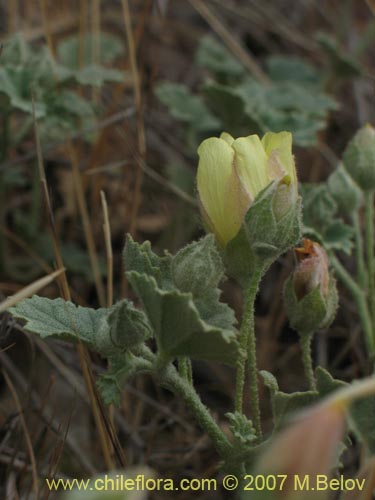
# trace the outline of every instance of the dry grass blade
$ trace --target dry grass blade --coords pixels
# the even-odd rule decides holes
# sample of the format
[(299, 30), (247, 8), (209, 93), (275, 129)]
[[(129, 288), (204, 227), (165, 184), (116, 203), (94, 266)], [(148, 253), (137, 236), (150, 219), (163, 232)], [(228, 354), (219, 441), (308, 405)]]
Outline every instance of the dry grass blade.
[(200, 0), (188, 0), (191, 4), (207, 22), (211, 27), (222, 39), (229, 49), (255, 77), (261, 82), (268, 85), (270, 83), (269, 79), (257, 63), (255, 59), (249, 54), (229, 31), (209, 8), (207, 5)]
[(103, 229), (104, 233), (106, 250), (107, 266), (107, 307), (111, 307), (113, 304), (113, 255), (111, 241), (111, 231), (108, 213), (108, 208), (105, 193), (101, 190), (101, 198), (104, 220)]
[[(114, 469), (114, 464), (111, 455), (111, 444), (110, 437), (106, 431), (103, 420), (105, 419), (103, 407), (100, 403), (100, 398), (94, 385), (91, 366), (91, 362), (86, 348), (79, 342), (77, 348), (83, 375), (89, 395), (93, 414), (99, 435), (100, 440), (106, 465), (109, 470)], [(32, 100), (33, 108), (34, 127), (37, 151), (38, 164), (43, 192), (45, 200), (54, 249), (55, 258), (58, 264), (61, 263), (61, 268), (63, 262), (59, 246), (55, 223), (54, 219), (48, 191), (40, 142), (37, 124), (35, 117), (35, 104)], [(65, 271), (61, 274), (62, 280), (62, 289), (64, 300), (71, 300), (71, 295)], [(103, 293), (103, 301), (104, 299), (104, 291)]]
[(77, 199), (82, 221), (83, 228), (90, 260), (95, 282), (99, 302), (101, 306), (105, 306), (105, 297), (104, 288), (100, 271), (98, 257), (90, 219), (82, 182), (81, 174), (79, 168), (76, 152), (71, 141), (68, 141), (68, 149), (71, 161), (74, 186), (76, 193)]
[(46, 286), (55, 280), (55, 278), (61, 275), (66, 270), (63, 268), (35, 281), (7, 299), (0, 304), (0, 314), (11, 307), (12, 307), (22, 300), (38, 292)]
[[(136, 51), (131, 23), (131, 14), (128, 0), (122, 0), (123, 14), (128, 46), (131, 69), (132, 73), (135, 102), (137, 113), (137, 122), (138, 150), (139, 154), (143, 159), (146, 152), (146, 143), (144, 125), (142, 114), (142, 100), (141, 87), (136, 57)], [(129, 232), (135, 236), (136, 225), (137, 217), (141, 201), (141, 191), (143, 180), (143, 170), (137, 163), (137, 172), (134, 191), (134, 199), (131, 212)]]
[(27, 448), (29, 455), (32, 468), (33, 487), (36, 499), (39, 498), (39, 491), (38, 476), (36, 462), (32, 443), (24, 417), (23, 411), (17, 392), (13, 384), (5, 370), (3, 368), (2, 373), (7, 385), (11, 393), (18, 411), (21, 424), (24, 434)]

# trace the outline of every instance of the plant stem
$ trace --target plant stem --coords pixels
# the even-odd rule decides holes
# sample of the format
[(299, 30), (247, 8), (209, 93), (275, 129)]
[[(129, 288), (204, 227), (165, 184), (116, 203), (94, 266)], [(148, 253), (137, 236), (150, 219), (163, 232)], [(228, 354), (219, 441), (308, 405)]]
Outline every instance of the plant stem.
[(313, 367), (311, 352), (311, 345), (313, 334), (308, 332), (308, 334), (304, 333), (305, 334), (300, 334), (300, 343), (302, 354), (302, 358), (306, 376), (309, 382), (310, 390), (315, 391), (317, 390), (316, 384)]
[(207, 408), (200, 399), (193, 386), (187, 381), (181, 378), (173, 366), (169, 366), (165, 373), (159, 378), (162, 385), (173, 392), (176, 396), (181, 397), (193, 414), (196, 420), (203, 430), (206, 432), (213, 442), (215, 447), (222, 458), (224, 459), (228, 458), (232, 451), (232, 446), (224, 433), (217, 424)]
[(369, 191), (365, 193), (365, 217), (366, 239), (366, 245), (367, 269), (369, 278), (368, 282), (369, 298), (370, 314), (373, 327), (375, 323), (375, 271), (374, 248), (374, 195), (374, 191)]
[(362, 233), (359, 218), (358, 211), (355, 211), (352, 216), (352, 221), (355, 233), (356, 253), (357, 272), (358, 278), (359, 283), (363, 290), (365, 290), (367, 286), (367, 278), (365, 268), (364, 253), (364, 249)]
[(373, 326), (364, 291), (362, 290), (342, 265), (333, 253), (330, 253), (330, 261), (339, 278), (351, 294), (356, 304), (365, 338), (365, 340), (371, 356), (374, 356), (375, 352), (375, 342), (373, 330)]
[(240, 346), (237, 364), (236, 390), (235, 397), (235, 411), (243, 414), (243, 397), (245, 381), (246, 361), (248, 361), (250, 402), (251, 400), (253, 421), (258, 437), (262, 434), (261, 429), (261, 425), (257, 376), (256, 343), (254, 324), (254, 304), (259, 285), (260, 280), (263, 274), (263, 269), (260, 267), (251, 277), (245, 289), (244, 310), (240, 333), (239, 342)]
[(214, 420), (207, 407), (203, 404), (193, 386), (190, 382), (190, 380), (186, 380), (181, 377), (174, 366), (170, 362), (161, 372), (158, 367), (158, 357), (149, 349), (145, 346), (141, 346), (140, 353), (145, 359), (138, 358), (134, 363), (135, 370), (134, 374), (143, 372), (152, 374), (160, 383), (164, 387), (169, 390), (184, 401), (191, 411), (200, 427), (206, 432), (213, 442), (216, 449), (223, 459), (227, 459), (232, 452), (232, 446), (227, 437)]

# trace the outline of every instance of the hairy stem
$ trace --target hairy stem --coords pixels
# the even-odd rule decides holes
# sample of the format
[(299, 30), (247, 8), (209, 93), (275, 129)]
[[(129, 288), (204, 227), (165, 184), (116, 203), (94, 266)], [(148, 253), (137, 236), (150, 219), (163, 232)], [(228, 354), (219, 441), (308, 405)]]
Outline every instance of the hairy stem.
[(374, 356), (375, 352), (374, 332), (370, 314), (364, 291), (362, 290), (336, 257), (333, 253), (330, 253), (330, 261), (339, 278), (351, 294), (356, 304), (367, 346), (371, 355)]
[(365, 290), (367, 286), (367, 278), (365, 269), (364, 250), (363, 240), (360, 222), (359, 219), (358, 211), (355, 211), (352, 216), (352, 223), (354, 228), (355, 234), (356, 258), (356, 262), (358, 281), (363, 290)]
[(206, 432), (213, 442), (216, 449), (220, 455), (225, 460), (231, 454), (232, 446), (224, 433), (217, 424), (207, 408), (201, 401), (199, 396), (192, 385), (188, 381), (181, 378), (175, 368), (171, 364), (160, 378), (161, 384), (183, 400), (193, 414), (197, 422), (204, 431)]
[(252, 408), (253, 423), (258, 436), (261, 437), (261, 425), (257, 376), (256, 343), (254, 324), (254, 304), (260, 281), (263, 274), (263, 269), (259, 268), (259, 270), (252, 275), (245, 289), (244, 309), (239, 341), (240, 346), (237, 364), (236, 389), (235, 398), (235, 411), (243, 413), (243, 397), (245, 381), (246, 362), (248, 362), (250, 399)]
[(300, 337), (300, 344), (302, 353), (302, 357), (305, 373), (309, 383), (310, 390), (315, 391), (317, 390), (316, 384), (313, 367), (311, 352), (311, 345), (313, 334), (301, 334)]

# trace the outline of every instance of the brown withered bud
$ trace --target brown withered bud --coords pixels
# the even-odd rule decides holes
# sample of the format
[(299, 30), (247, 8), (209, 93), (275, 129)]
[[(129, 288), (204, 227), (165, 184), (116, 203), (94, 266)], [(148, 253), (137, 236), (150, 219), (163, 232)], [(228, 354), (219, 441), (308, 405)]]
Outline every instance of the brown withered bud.
[(328, 293), (329, 279), (328, 258), (326, 252), (318, 243), (306, 238), (302, 242), (303, 246), (294, 249), (299, 264), (294, 272), (293, 281), (294, 289), (298, 300), (300, 300), (319, 286), (322, 297), (326, 297)]

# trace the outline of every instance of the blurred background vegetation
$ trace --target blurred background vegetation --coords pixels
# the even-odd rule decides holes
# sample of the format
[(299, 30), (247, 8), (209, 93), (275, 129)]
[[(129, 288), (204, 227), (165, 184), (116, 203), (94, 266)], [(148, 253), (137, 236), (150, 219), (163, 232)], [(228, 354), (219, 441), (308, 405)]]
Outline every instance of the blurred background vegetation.
[[(195, 194), (196, 147), (202, 139), (225, 130), (235, 136), (285, 130), (292, 131), (299, 181), (309, 183), (304, 189), (308, 218), (305, 225), (318, 227), (331, 247), (344, 252), (345, 265), (351, 270), (349, 214), (344, 215), (337, 226), (336, 210), (322, 185), (310, 184), (325, 181), (336, 167), (346, 144), (360, 125), (374, 121), (374, 79), (373, 56), (375, 25), (371, 2), (352, 0), (303, 1), (211, 0), (1, 0), (0, 5), (1, 54), (0, 59), (0, 300), (54, 269), (54, 242), (58, 243), (67, 273), (73, 301), (82, 305), (103, 306), (131, 294), (125, 281), (121, 256), (125, 233), (130, 232), (139, 240), (149, 239), (158, 251), (174, 251), (203, 234)], [(33, 495), (33, 476), (82, 477), (105, 469), (75, 349), (57, 340), (45, 344), (28, 334), (6, 314), (0, 316), (1, 365), (7, 374), (0, 385), (0, 495)], [(125, 389), (120, 408), (111, 410), (120, 443), (129, 466), (147, 464), (162, 477), (210, 477), (216, 474), (217, 458), (208, 439), (192, 422), (184, 408), (145, 377)], [(281, 299), (282, 286), (294, 263), (289, 254), (275, 264), (263, 283), (257, 302), (259, 367), (276, 374), (284, 391), (306, 389), (296, 336), (288, 327)], [(337, 378), (350, 380), (362, 375), (366, 358), (353, 302), (342, 292), (338, 317), (331, 330), (318, 336), (314, 345), (314, 358)], [(219, 420), (233, 404), (234, 378), (231, 369), (198, 363), (194, 364), (195, 380), (204, 401), (215, 408)], [(36, 117), (48, 190), (52, 207), (46, 207), (32, 115)], [(106, 220), (101, 191), (106, 197), (113, 255), (113, 287), (108, 275), (112, 262), (102, 227)], [(239, 312), (241, 305), (240, 291), (229, 280), (223, 284), (225, 298)], [(104, 361), (93, 355), (90, 362), (95, 373), (102, 371)], [(42, 291), (48, 298), (61, 295), (55, 283)], [(36, 463), (30, 462), (30, 451), (22, 427), (27, 427)], [(357, 463), (356, 449), (345, 460), (349, 469)], [(50, 232), (52, 213), (55, 222), (57, 241)], [(270, 415), (264, 388), (263, 413)], [(49, 498), (42, 485), (39, 498)], [(215, 498), (226, 498), (225, 493), (217, 492)], [(182, 493), (175, 498), (190, 498)]]

